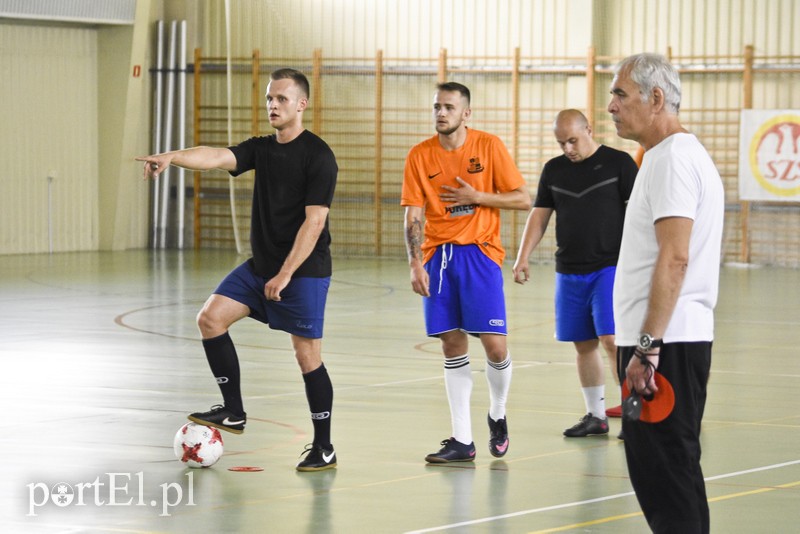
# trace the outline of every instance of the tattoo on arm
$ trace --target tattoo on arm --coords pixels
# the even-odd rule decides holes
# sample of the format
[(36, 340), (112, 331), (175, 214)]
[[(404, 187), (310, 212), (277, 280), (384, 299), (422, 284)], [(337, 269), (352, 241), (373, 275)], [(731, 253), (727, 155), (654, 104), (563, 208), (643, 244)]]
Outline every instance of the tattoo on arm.
[(422, 261), (423, 257), (421, 249), (423, 230), (422, 223), (418, 218), (414, 218), (406, 228), (406, 240), (409, 259), (417, 259)]

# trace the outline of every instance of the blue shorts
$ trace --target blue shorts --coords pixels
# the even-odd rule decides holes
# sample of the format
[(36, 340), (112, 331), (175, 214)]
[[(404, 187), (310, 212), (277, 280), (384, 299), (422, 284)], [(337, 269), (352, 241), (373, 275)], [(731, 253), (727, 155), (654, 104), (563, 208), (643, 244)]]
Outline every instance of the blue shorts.
[(438, 248), (431, 259), (424, 265), (430, 279), (430, 297), (423, 298), (427, 336), (436, 336), (449, 331), (459, 329), (476, 336), (483, 333), (507, 335), (505, 302), (503, 288), (503, 278), (501, 268), (475, 245), (462, 245), (444, 244)]
[(616, 267), (611, 266), (589, 274), (566, 274), (556, 273), (555, 296), (556, 340), (578, 342), (597, 338), (603, 335), (613, 335), (615, 331), (613, 308), (613, 287)]
[(245, 305), (250, 309), (250, 317), (268, 325), (272, 329), (279, 330), (302, 337), (315, 339), (323, 336), (324, 311), (331, 277), (318, 278), (308, 277), (293, 278), (281, 292), (281, 301), (268, 301), (264, 294), (264, 287), (269, 279), (256, 275), (253, 271), (249, 260), (231, 271), (213, 293), (225, 296)]

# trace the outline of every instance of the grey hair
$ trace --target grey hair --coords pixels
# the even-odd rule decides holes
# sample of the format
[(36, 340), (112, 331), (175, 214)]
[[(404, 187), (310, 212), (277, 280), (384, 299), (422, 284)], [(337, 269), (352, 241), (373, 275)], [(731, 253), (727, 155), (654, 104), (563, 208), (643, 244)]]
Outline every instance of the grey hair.
[(629, 70), (629, 77), (639, 88), (643, 102), (648, 102), (653, 90), (658, 87), (663, 91), (666, 110), (676, 115), (679, 111), (681, 100), (681, 84), (678, 72), (663, 55), (648, 53), (642, 53), (627, 57), (618, 64), (614, 71), (615, 75), (624, 70)]

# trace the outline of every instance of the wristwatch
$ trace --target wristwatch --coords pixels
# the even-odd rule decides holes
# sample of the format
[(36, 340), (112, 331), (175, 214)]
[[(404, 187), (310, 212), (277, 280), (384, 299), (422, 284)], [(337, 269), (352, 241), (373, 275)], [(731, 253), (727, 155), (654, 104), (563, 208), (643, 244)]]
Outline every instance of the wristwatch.
[(661, 348), (662, 344), (662, 339), (655, 339), (651, 334), (647, 333), (641, 333), (638, 338), (637, 344), (640, 349), (645, 352), (651, 349)]

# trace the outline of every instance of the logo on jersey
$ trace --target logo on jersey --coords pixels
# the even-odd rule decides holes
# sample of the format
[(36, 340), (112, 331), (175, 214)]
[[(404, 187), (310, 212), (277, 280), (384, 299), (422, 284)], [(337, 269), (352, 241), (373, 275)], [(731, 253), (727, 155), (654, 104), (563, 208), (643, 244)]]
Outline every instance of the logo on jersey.
[(478, 204), (471, 204), (469, 205), (464, 205), (448, 207), (445, 207), (445, 212), (451, 217), (457, 217), (469, 215), (473, 215)]
[(441, 171), (434, 174), (430, 174), (428, 175), (428, 179), (431, 180), (442, 173)]
[(469, 159), (469, 165), (467, 171), (468, 173), (473, 174), (483, 172), (484, 168), (481, 164), (478, 157), (474, 157)]

